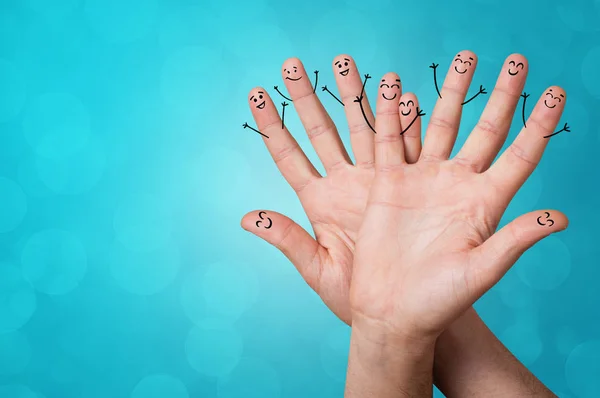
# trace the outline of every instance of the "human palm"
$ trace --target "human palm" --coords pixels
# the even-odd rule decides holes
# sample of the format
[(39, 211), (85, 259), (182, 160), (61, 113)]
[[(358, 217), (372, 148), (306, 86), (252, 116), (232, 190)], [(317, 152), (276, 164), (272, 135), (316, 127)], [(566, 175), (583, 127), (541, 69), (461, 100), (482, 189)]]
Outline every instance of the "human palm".
[[(339, 318), (349, 324), (351, 319), (348, 297), (354, 254), (354, 245), (363, 216), (369, 190), (374, 174), (374, 140), (369, 124), (375, 122), (366, 98), (362, 108), (351, 100), (363, 91), (363, 82), (354, 62), (349, 55), (340, 55), (333, 60), (333, 68), (340, 96), (337, 100), (344, 102), (356, 163), (352, 164), (332, 121), (319, 100), (302, 64), (297, 58), (288, 59), (281, 68), (284, 82), (307, 133), (327, 171), (326, 177), (320, 176), (283, 124), (275, 106), (265, 89), (259, 87), (252, 90), (249, 96), (249, 103), (259, 131), (270, 138), (263, 139), (282, 174), (296, 192), (312, 226), (316, 240), (290, 219), (278, 213), (269, 211), (266, 215), (272, 219), (272, 227), (266, 229), (259, 216), (259, 210), (247, 214), (242, 221), (242, 226), (278, 247), (294, 264), (308, 283)], [(416, 121), (405, 134), (407, 141), (407, 158), (417, 159), (420, 149), (420, 121)], [(416, 98), (410, 93), (403, 96), (405, 119), (412, 119), (416, 111)], [(323, 90), (335, 95), (326, 85)], [(332, 106), (341, 106), (333, 99)]]
[[(564, 105), (564, 94), (559, 87), (550, 87), (538, 102), (528, 122), (516, 139), (490, 168), (492, 162), (505, 139), (525, 76), (518, 79), (502, 70), (496, 89), (477, 126), (455, 158), (448, 160), (456, 135), (455, 130), (447, 127), (458, 124), (461, 105), (468, 86), (459, 74), (448, 76), (430, 122), (421, 156), (417, 163), (409, 164), (402, 158), (403, 142), (399, 138), (397, 106), (386, 98), (386, 88), (380, 88), (381, 97), (377, 99), (376, 142), (376, 171), (362, 225), (357, 239), (350, 298), (353, 318), (393, 333), (400, 332), (404, 335), (437, 337), (446, 327), (504, 275), (522, 253), (540, 239), (567, 226), (567, 218), (558, 211), (536, 211), (520, 217), (494, 233), (509, 202), (537, 165), (548, 142), (547, 136), (558, 124)], [(387, 74), (382, 81), (395, 78), (395, 74)], [(518, 56), (512, 54), (505, 65)]]

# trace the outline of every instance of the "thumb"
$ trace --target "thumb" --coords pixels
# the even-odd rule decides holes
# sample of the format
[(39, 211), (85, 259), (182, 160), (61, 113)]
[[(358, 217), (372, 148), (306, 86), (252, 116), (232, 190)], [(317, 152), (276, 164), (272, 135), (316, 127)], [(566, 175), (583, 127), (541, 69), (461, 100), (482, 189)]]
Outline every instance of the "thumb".
[(525, 251), (544, 238), (554, 233), (566, 229), (568, 225), (568, 218), (562, 213), (555, 210), (540, 210), (522, 215), (499, 230), (481, 245), (471, 251), (469, 264), (473, 264), (471, 271), (475, 273), (475, 280), (480, 282), (481, 287), (480, 296), (500, 280)]
[(260, 210), (256, 210), (246, 214), (241, 221), (241, 227), (268, 242), (279, 249), (294, 265), (305, 280), (313, 289), (317, 286), (317, 282), (319, 277), (323, 259), (327, 252), (309, 233), (289, 218), (277, 212)]

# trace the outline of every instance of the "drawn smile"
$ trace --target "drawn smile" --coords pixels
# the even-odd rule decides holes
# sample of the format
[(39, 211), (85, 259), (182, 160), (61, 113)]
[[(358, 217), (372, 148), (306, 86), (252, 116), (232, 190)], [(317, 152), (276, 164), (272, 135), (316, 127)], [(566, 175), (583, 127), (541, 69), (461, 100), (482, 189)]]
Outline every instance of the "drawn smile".
[(349, 69), (346, 69), (338, 73), (341, 75), (344, 76), (348, 75), (349, 71)]
[(455, 66), (454, 68), (457, 73), (462, 74), (466, 73), (467, 69), (466, 69), (463, 71), (462, 72), (458, 70), (459, 69)]
[(551, 109), (557, 106), (556, 105), (555, 103), (553, 106), (549, 106), (546, 101), (547, 100), (544, 100), (544, 104), (547, 105), (545, 106)]
[(395, 92), (394, 95), (392, 98), (387, 98), (385, 94), (386, 93), (382, 93), (382, 97), (387, 100), (392, 100), (396, 98), (397, 94)]
[(517, 75), (519, 71), (514, 72), (514, 73), (509, 69), (508, 71), (509, 75), (513, 76)]
[(408, 116), (411, 112), (410, 108), (409, 111), (406, 113), (405, 114), (402, 110), (401, 113), (403, 116)]
[(263, 101), (258, 105), (255, 107), (258, 109), (263, 109), (265, 107), (266, 103), (267, 102)]
[(286, 77), (287, 80), (296, 81), (300, 80), (302, 77), (301, 75), (300, 77), (295, 79), (288, 77)]

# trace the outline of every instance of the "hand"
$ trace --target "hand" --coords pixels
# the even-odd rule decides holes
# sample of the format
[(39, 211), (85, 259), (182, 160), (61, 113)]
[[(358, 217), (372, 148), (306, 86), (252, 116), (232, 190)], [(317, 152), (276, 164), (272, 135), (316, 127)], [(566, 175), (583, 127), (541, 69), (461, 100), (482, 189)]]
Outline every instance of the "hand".
[[(279, 129), (280, 118), (271, 100), (265, 93), (266, 105), (264, 109), (258, 109), (253, 101), (248, 102), (259, 130), (271, 136), (266, 144), (282, 174), (296, 192), (313, 228), (316, 241), (301, 227), (283, 215), (268, 211), (274, 225), (268, 230), (255, 228), (258, 210), (244, 216), (241, 226), (278, 247), (297, 268), (309, 285), (317, 292), (328, 307), (343, 321), (350, 324), (351, 319), (348, 295), (354, 256), (354, 245), (362, 218), (371, 182), (374, 176), (374, 144), (373, 135), (364, 118), (358, 103), (349, 102), (345, 107), (356, 163), (352, 165), (335, 127), (306, 78), (295, 82), (284, 81), (293, 100), (307, 96), (304, 100), (296, 104), (295, 108), (327, 172), (325, 177), (320, 176), (288, 131)], [(354, 61), (347, 55), (341, 55), (334, 60), (333, 68), (339, 92), (342, 98), (351, 98), (360, 94), (362, 87), (362, 82)], [(406, 145), (407, 157), (416, 159), (420, 151), (420, 122), (415, 122), (408, 131)], [(350, 74), (339, 75), (335, 60), (349, 58)], [(298, 59), (288, 59), (283, 67), (297, 66), (299, 71), (305, 74), (302, 64)], [(370, 122), (375, 123), (369, 104), (365, 100), (363, 107)], [(406, 93), (405, 101), (411, 100), (418, 107), (416, 96)], [(262, 88), (256, 88), (249, 96), (253, 95)]]
[(479, 93), (482, 94), (487, 94), (487, 92), (483, 86), (481, 84), (480, 86)]
[(526, 92), (522, 92), (524, 93), (520, 96), (523, 98), (526, 99), (531, 95), (526, 93)]
[(566, 122), (563, 128), (563, 131), (568, 132), (570, 132), (570, 129), (567, 123)]
[(417, 115), (418, 117), (426, 115), (426, 113), (421, 109), (417, 107), (416, 110), (417, 108)]
[[(564, 101), (552, 109), (545, 106), (543, 96), (532, 112), (530, 128), (522, 130), (514, 142), (490, 168), (492, 162), (505, 139), (524, 82), (501, 76), (496, 87), (497, 101), (490, 101), (472, 134), (454, 159), (448, 160), (453, 146), (460, 117), (456, 104), (468, 90), (468, 81), (458, 83), (455, 89), (462, 94), (438, 103), (433, 113), (419, 161), (415, 164), (407, 164), (403, 158), (403, 142), (398, 139), (397, 101), (379, 101), (377, 105), (376, 170), (363, 223), (358, 235), (350, 296), (354, 329), (359, 321), (362, 328), (375, 329), (380, 336), (383, 330), (391, 336), (435, 339), (443, 330), (501, 278), (525, 250), (544, 237), (567, 227), (567, 218), (558, 211), (548, 210), (555, 224), (542, 226), (535, 221), (544, 211), (533, 212), (520, 217), (494, 234), (503, 213), (512, 198), (537, 165), (548, 142), (543, 137), (554, 130), (562, 113)], [(559, 87), (551, 87), (556, 92), (563, 92)], [(395, 75), (383, 77), (393, 79)]]
[(432, 63), (432, 65), (428, 66), (431, 68), (435, 70), (439, 65), (439, 64)]
[(247, 122), (244, 122), (242, 126), (243, 128), (247, 128), (248, 126)]

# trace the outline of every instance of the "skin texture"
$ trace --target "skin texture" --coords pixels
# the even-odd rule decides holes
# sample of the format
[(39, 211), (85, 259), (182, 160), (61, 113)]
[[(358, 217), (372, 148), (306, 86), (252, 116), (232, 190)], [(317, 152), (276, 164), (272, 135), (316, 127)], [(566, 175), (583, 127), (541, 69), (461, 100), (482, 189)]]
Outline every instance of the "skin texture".
[[(376, 123), (367, 100), (362, 100), (367, 119), (386, 133), (376, 137), (368, 126), (357, 103), (351, 101), (361, 92), (362, 80), (354, 62), (348, 54), (334, 58), (333, 69), (340, 96), (344, 103), (356, 164), (351, 163), (334, 125), (314, 93), (308, 79), (285, 83), (297, 112), (328, 175), (319, 176), (286, 128), (281, 129), (281, 121), (274, 105), (267, 94), (264, 108), (258, 109), (252, 99), (249, 104), (259, 130), (271, 137), (263, 140), (282, 174), (296, 192), (312, 224), (316, 240), (290, 219), (276, 212), (267, 211), (274, 224), (270, 229), (255, 228), (259, 210), (247, 214), (242, 221), (243, 227), (279, 248), (297, 268), (308, 283), (336, 315), (350, 325), (352, 318), (349, 294), (359, 230), (365, 211), (369, 191), (375, 177), (374, 157), (398, 173), (386, 172), (390, 179), (378, 186), (378, 195), (400, 195), (404, 203), (414, 204), (423, 201), (423, 206), (437, 206), (438, 211), (420, 221), (418, 212), (411, 210), (392, 217), (410, 230), (404, 236), (422, 249), (434, 245), (424, 262), (447, 248), (438, 238), (457, 235), (468, 241), (459, 248), (474, 248), (491, 235), (505, 205), (533, 169), (547, 140), (541, 143), (535, 134), (547, 130), (560, 116), (561, 109), (550, 119), (536, 108), (531, 116), (526, 135), (522, 133), (498, 163), (505, 165), (494, 174), (499, 180), (490, 180), (491, 173), (483, 177), (481, 172), (487, 169), (504, 141), (527, 73), (510, 76), (504, 67), (480, 121), (457, 157), (447, 161), (456, 137), (462, 106), (473, 73), (467, 73), (443, 82), (443, 96), (432, 114), (423, 150), (420, 139), (421, 121), (419, 117), (399, 140), (391, 138), (412, 120), (418, 104), (414, 94), (404, 94), (390, 102), (379, 95), (377, 101), (393, 107), (378, 107), (379, 116)], [(472, 370), (474, 365), (449, 366), (445, 363), (437, 367), (436, 378), (445, 390), (468, 393), (451, 381), (462, 379), (453, 370)], [(481, 203), (471, 199), (463, 203), (450, 201), (446, 194), (462, 200), (460, 185), (477, 192), (495, 189), (504, 194)], [(443, 333), (436, 347), (436, 355), (459, 358), (449, 354), (460, 342), (454, 336)], [(424, 324), (415, 329), (435, 337), (440, 315), (430, 314)], [(396, 312), (396, 306), (387, 301), (406, 299), (393, 295), (384, 300), (374, 297), (384, 314)], [(396, 243), (396, 250), (402, 251), (391, 264), (416, 257), (408, 245)], [(556, 225), (542, 230), (547, 234), (566, 226), (566, 219), (559, 212), (551, 211)], [(459, 318), (448, 330), (459, 329), (460, 324), (481, 322), (473, 310), (473, 316)], [(373, 293), (359, 283), (360, 290), (354, 290), (356, 308), (361, 309), (362, 297)], [(482, 374), (480, 390), (492, 391), (493, 378)], [(483, 363), (486, 358), (478, 358), (477, 368), (493, 371), (496, 365)], [(335, 61), (348, 62), (348, 72), (341, 76)], [(369, 278), (373, 269), (362, 267), (359, 278)], [(511, 367), (522, 366), (509, 354), (504, 356), (504, 363), (512, 361)], [(418, 312), (413, 299), (407, 299), (408, 305), (399, 306)], [(306, 76), (303, 66), (298, 59), (285, 61), (292, 63)], [(406, 313), (407, 317), (394, 325), (403, 327), (415, 314)], [(366, 239), (361, 252), (367, 252), (374, 243)], [(404, 186), (399, 190), (397, 175), (402, 175)], [(482, 256), (477, 259), (491, 265), (494, 261)], [(263, 88), (255, 88), (248, 97), (255, 96)], [(457, 223), (443, 222), (444, 217), (452, 217)], [(433, 203), (431, 196), (440, 196), (440, 203)], [(413, 171), (399, 173), (407, 166)], [(375, 139), (386, 140), (378, 143), (376, 152)], [(475, 355), (465, 355), (471, 362)], [(396, 278), (395, 271), (386, 275)], [(429, 183), (418, 182), (425, 177)], [(469, 258), (475, 263), (475, 253)], [(445, 343), (438, 351), (439, 342)], [(501, 251), (495, 245), (491, 250)], [(457, 254), (453, 264), (460, 260)]]

